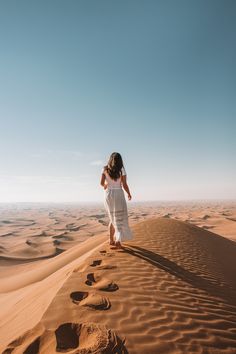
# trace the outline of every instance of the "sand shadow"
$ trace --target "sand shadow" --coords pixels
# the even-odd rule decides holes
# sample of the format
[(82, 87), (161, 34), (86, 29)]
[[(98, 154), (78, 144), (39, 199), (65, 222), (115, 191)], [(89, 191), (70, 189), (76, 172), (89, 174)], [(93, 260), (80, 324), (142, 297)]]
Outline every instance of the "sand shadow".
[(230, 305), (236, 306), (236, 293), (235, 289), (229, 289), (229, 286), (227, 286), (227, 290), (222, 284), (219, 279), (215, 278), (213, 282), (184, 268), (180, 266), (174, 262), (158, 254), (146, 249), (134, 245), (130, 246), (123, 246), (123, 252), (129, 253), (129, 254), (142, 259), (148, 262), (154, 266), (168, 273), (189, 284), (194, 288), (202, 290), (215, 297), (219, 297)]

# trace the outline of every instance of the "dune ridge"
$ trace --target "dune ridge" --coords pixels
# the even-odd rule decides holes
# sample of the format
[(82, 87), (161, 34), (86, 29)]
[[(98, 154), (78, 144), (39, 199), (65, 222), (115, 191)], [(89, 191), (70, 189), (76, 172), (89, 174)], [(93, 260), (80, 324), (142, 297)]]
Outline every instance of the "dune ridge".
[[(30, 353), (30, 348), (35, 347), (40, 354), (57, 353), (62, 347), (72, 353), (103, 353), (206, 353), (235, 353), (236, 347), (236, 281), (234, 272), (236, 264), (236, 244), (232, 241), (186, 222), (175, 220), (169, 216), (140, 222), (132, 227), (135, 237), (134, 241), (125, 243), (123, 250), (118, 251), (104, 243), (86, 257), (83, 261), (79, 259), (73, 262), (73, 272), (69, 272), (67, 277), (50, 302), (40, 321), (30, 330), (21, 331), (21, 336), (12, 335), (2, 348), (7, 353)], [(80, 341), (80, 328), (83, 328), (83, 334)], [(65, 252), (57, 257), (64, 258)], [(60, 277), (59, 269), (56, 273)], [(97, 334), (101, 341), (97, 340)]]
[[(12, 336), (12, 323), (18, 324), (14, 329), (14, 336), (16, 332), (20, 336), (25, 330), (25, 328), (29, 329), (38, 323), (47, 308), (57, 292), (73, 271), (75, 266), (79, 266), (96, 248), (100, 247), (106, 240), (106, 235), (102, 234), (95, 238), (85, 241), (82, 245), (78, 245), (55, 258), (49, 259), (47, 263), (40, 264), (36, 267), (25, 272), (21, 275), (12, 276), (1, 280), (0, 295), (0, 306), (1, 310), (0, 315), (0, 351)], [(27, 317), (27, 324), (24, 322)]]

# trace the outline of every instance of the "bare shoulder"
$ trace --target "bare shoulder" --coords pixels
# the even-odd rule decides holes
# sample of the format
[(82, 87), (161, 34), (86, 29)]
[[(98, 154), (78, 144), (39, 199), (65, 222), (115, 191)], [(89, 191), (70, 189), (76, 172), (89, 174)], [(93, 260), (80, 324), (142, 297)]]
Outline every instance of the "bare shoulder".
[(127, 175), (124, 165), (121, 170), (121, 174), (122, 176), (126, 176)]

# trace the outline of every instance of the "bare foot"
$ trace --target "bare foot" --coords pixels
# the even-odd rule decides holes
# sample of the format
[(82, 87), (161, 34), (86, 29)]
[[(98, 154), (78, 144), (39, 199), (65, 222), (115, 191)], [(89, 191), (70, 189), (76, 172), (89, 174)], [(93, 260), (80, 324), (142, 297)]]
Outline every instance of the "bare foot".
[(115, 241), (114, 241), (113, 237), (110, 236), (109, 243), (111, 245), (115, 245)]
[(119, 242), (115, 242), (115, 246), (119, 249), (122, 249), (122, 246), (120, 242), (118, 241)]

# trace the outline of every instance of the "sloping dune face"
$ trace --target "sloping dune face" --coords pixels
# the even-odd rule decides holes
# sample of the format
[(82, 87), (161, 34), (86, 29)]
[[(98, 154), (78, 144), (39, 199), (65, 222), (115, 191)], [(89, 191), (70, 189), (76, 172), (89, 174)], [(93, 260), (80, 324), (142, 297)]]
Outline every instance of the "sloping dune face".
[(75, 267), (74, 271), (59, 290), (38, 325), (9, 344), (4, 353), (38, 353), (43, 354), (64, 351), (75, 353), (144, 353), (236, 353), (236, 243), (201, 228), (169, 218), (160, 218), (142, 222), (133, 226), (134, 241), (126, 243), (122, 250), (112, 249), (107, 245), (96, 251), (86, 259), (82, 267)]
[[(136, 277), (131, 280), (143, 289), (143, 294), (150, 294), (144, 299), (138, 301), (135, 308), (137, 317), (142, 322), (143, 330), (143, 343), (139, 337), (139, 346), (132, 340), (132, 345), (135, 351), (138, 347), (140, 351), (149, 348), (150, 352), (197, 353), (234, 353), (236, 349), (236, 279), (235, 275), (236, 259), (236, 244), (222, 237), (189, 224), (169, 219), (160, 219), (142, 223), (136, 227), (136, 240), (135, 244), (128, 246), (126, 250), (134, 259), (129, 271), (138, 269)], [(130, 330), (134, 329), (133, 321), (130, 321)], [(137, 257), (142, 264), (138, 265)], [(145, 307), (150, 309), (145, 312)], [(130, 294), (131, 298), (136, 296)]]

